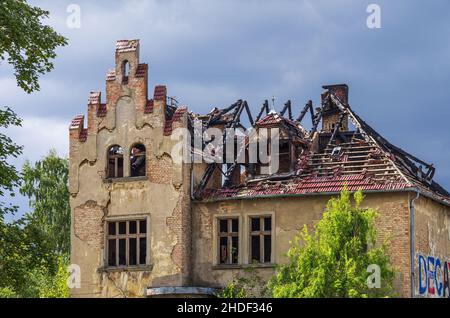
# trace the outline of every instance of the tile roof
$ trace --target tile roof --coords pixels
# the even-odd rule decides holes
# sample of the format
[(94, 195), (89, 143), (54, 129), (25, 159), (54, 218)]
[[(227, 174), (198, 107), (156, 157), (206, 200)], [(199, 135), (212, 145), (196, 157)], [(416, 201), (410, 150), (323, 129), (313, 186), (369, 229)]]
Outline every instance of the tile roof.
[(144, 109), (144, 113), (147, 114), (148, 114), (153, 112), (153, 108), (154, 104), (153, 99), (149, 99), (151, 100), (148, 100), (146, 105)]
[(115, 70), (116, 69), (112, 69), (108, 70), (106, 78), (107, 81), (112, 81), (116, 79)]
[(153, 100), (166, 100), (167, 90), (165, 85), (157, 85), (156, 87), (155, 85)]
[[(223, 186), (218, 188), (206, 188), (207, 181), (200, 184), (195, 191), (195, 196), (200, 200), (218, 200), (231, 197), (242, 198), (270, 195), (297, 195), (313, 193), (332, 193), (341, 191), (345, 185), (352, 191), (356, 190), (371, 191), (386, 191), (409, 190), (417, 189), (435, 199), (450, 203), (450, 194), (432, 179), (435, 169), (430, 165), (391, 144), (366, 123), (347, 105), (342, 104), (341, 100), (347, 101), (347, 97), (345, 92), (338, 98), (331, 92), (326, 102), (332, 101), (331, 107), (333, 111), (347, 116), (355, 127), (355, 131), (341, 131), (337, 129), (332, 133), (325, 131), (312, 131), (303, 135), (304, 147), (296, 162), (294, 170), (289, 173), (277, 173), (270, 175), (251, 176), (251, 178), (241, 178), (239, 184), (227, 183)], [(266, 116), (257, 122), (255, 126), (285, 125), (306, 132), (299, 123), (286, 118), (275, 112), (269, 112)], [(320, 108), (313, 118), (316, 126), (321, 118)], [(211, 169), (206, 169), (204, 178), (212, 175)], [(217, 110), (224, 117), (223, 111)]]
[(275, 112), (271, 112), (258, 121), (257, 120), (256, 124), (261, 126), (264, 125), (269, 125), (278, 124), (286, 121), (289, 120), (285, 118), (279, 114)]
[(185, 106), (181, 106), (177, 108), (176, 109), (173, 114), (171, 119), (166, 119), (163, 132), (164, 136), (168, 136), (171, 135), (173, 128), (173, 123), (175, 122), (179, 122), (183, 114), (187, 112), (187, 107)]
[(85, 142), (87, 138), (87, 129), (83, 128), (84, 126), (84, 115), (76, 115), (78, 116), (74, 117), (69, 128), (71, 130), (77, 130), (79, 131), (78, 140), (81, 142)]
[(101, 92), (91, 91), (89, 96), (88, 103), (91, 104), (100, 104), (101, 98)]
[(287, 129), (295, 131), (296, 134), (302, 136), (306, 135), (306, 130), (300, 125), (292, 120), (291, 120), (280, 115), (279, 113), (275, 112), (269, 112), (268, 114), (259, 120), (255, 123), (257, 127), (258, 127), (281, 126), (287, 128)]
[(287, 195), (297, 195), (317, 193), (337, 193), (346, 187), (349, 191), (366, 190), (364, 191), (379, 190), (389, 191), (403, 189), (410, 187), (409, 183), (402, 181), (389, 181), (385, 182), (375, 181), (372, 177), (361, 174), (355, 175), (331, 176), (295, 178), (287, 181), (265, 182), (258, 182), (250, 183), (244, 187), (237, 187), (214, 189), (205, 189), (203, 196), (203, 200), (218, 200), (226, 198), (240, 198), (260, 196)]
[(139, 44), (139, 40), (135, 39), (136, 40), (118, 40), (116, 43), (116, 52), (129, 52), (136, 51)]
[(107, 113), (107, 108), (105, 103), (101, 103), (101, 105), (100, 103), (97, 109), (97, 117), (105, 117)]
[(87, 129), (83, 129), (80, 131), (79, 140), (81, 142), (85, 142), (87, 139), (87, 133), (88, 133)]
[(83, 127), (84, 119), (84, 115), (76, 115), (71, 122), (70, 127), (70, 129), (76, 129), (82, 127)]
[(140, 63), (142, 64), (138, 64), (138, 66), (136, 70), (135, 77), (143, 77), (147, 74), (148, 68), (148, 64), (144, 63)]

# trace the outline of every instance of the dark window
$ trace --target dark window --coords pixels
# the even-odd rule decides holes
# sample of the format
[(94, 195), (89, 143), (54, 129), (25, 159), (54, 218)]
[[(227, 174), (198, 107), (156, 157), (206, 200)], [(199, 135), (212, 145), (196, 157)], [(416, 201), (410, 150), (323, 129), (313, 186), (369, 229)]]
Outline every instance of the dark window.
[(145, 147), (141, 144), (136, 144), (131, 148), (130, 155), (130, 174), (132, 177), (139, 176), (145, 176), (146, 174), (146, 151)]
[(260, 227), (260, 225), (259, 218), (251, 218), (251, 231), (259, 231)]
[(130, 221), (129, 224), (129, 233), (131, 234), (135, 234), (137, 230), (136, 223), (136, 221)]
[(260, 240), (259, 236), (253, 236), (252, 234), (251, 239), (251, 261), (254, 262), (260, 262)]
[(126, 239), (119, 239), (119, 265), (126, 265)]
[(108, 178), (118, 178), (123, 177), (123, 151), (122, 147), (115, 145), (117, 146), (112, 146), (108, 151), (108, 159), (107, 174)]
[(108, 266), (115, 266), (116, 262), (116, 241), (115, 239), (111, 239), (109, 240), (108, 241)]
[(251, 248), (250, 249), (250, 258), (252, 262), (263, 263), (272, 263), (272, 256), (271, 258), (272, 251), (272, 217), (263, 216), (261, 217), (252, 217), (250, 222), (251, 226), (250, 239)]
[(146, 233), (146, 222), (144, 219), (143, 221), (139, 221), (140, 227), (139, 232), (142, 233)]
[(136, 265), (137, 263), (137, 239), (135, 238), (130, 238), (129, 241), (129, 265)]
[(124, 62), (123, 60), (122, 69), (123, 75), (122, 80), (122, 84), (128, 84), (129, 76), (129, 63), (126, 59)]
[(119, 222), (119, 234), (126, 234), (126, 222)]
[(219, 219), (218, 222), (219, 233), (218, 234), (218, 254), (219, 264), (238, 264), (239, 246), (239, 220), (236, 218), (230, 218), (228, 219)]
[(220, 224), (219, 229), (220, 227), (219, 231), (222, 233), (224, 233), (228, 232), (228, 220), (226, 219), (222, 220), (219, 220), (219, 226)]
[(291, 171), (292, 162), (291, 153), (291, 145), (289, 140), (280, 140), (279, 147), (279, 168), (278, 172), (282, 173)]
[(144, 237), (140, 237), (139, 242), (139, 264), (146, 264), (146, 238)]
[(111, 235), (115, 235), (116, 233), (116, 223), (111, 222), (109, 223), (108, 224), (108, 233)]
[(107, 236), (107, 264), (112, 267), (121, 266), (128, 266), (145, 265), (146, 263), (147, 240), (146, 229), (146, 220), (132, 220), (128, 221), (108, 222), (107, 227), (108, 231)]

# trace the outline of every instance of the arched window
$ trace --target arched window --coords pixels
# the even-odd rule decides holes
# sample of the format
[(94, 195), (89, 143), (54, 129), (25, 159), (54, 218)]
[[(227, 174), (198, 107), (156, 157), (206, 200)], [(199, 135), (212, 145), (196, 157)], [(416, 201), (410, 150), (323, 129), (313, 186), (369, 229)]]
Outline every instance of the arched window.
[(115, 146), (110, 147), (108, 151), (108, 161), (107, 172), (108, 178), (118, 178), (123, 177), (123, 148), (117, 145), (113, 145)]
[(130, 66), (128, 61), (126, 60), (124, 60), (122, 66), (122, 74), (123, 74), (122, 78), (122, 82), (123, 84), (127, 84), (128, 82), (129, 74), (129, 70)]
[(146, 174), (146, 150), (144, 145), (140, 144), (135, 144), (135, 145), (131, 147), (130, 154), (130, 176), (132, 177), (141, 176), (145, 176)]

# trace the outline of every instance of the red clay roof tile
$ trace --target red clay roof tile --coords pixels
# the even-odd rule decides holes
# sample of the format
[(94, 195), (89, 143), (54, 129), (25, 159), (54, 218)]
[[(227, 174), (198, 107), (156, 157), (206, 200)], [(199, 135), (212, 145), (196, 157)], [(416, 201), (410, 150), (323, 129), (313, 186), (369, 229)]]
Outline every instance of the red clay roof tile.
[(167, 91), (166, 86), (162, 85), (156, 85), (154, 91), (154, 95), (153, 99), (156, 101), (157, 100), (164, 100), (166, 99)]

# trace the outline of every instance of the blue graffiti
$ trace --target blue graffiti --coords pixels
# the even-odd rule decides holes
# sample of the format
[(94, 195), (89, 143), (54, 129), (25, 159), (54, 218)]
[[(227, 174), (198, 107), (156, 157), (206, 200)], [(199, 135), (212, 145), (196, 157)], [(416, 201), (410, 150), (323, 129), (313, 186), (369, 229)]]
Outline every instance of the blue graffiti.
[(450, 298), (450, 282), (449, 278), (450, 266), (450, 261), (445, 261), (442, 265), (441, 259), (431, 256), (427, 256), (426, 258), (422, 255), (418, 255), (418, 289), (419, 295), (423, 296), (438, 297)]

